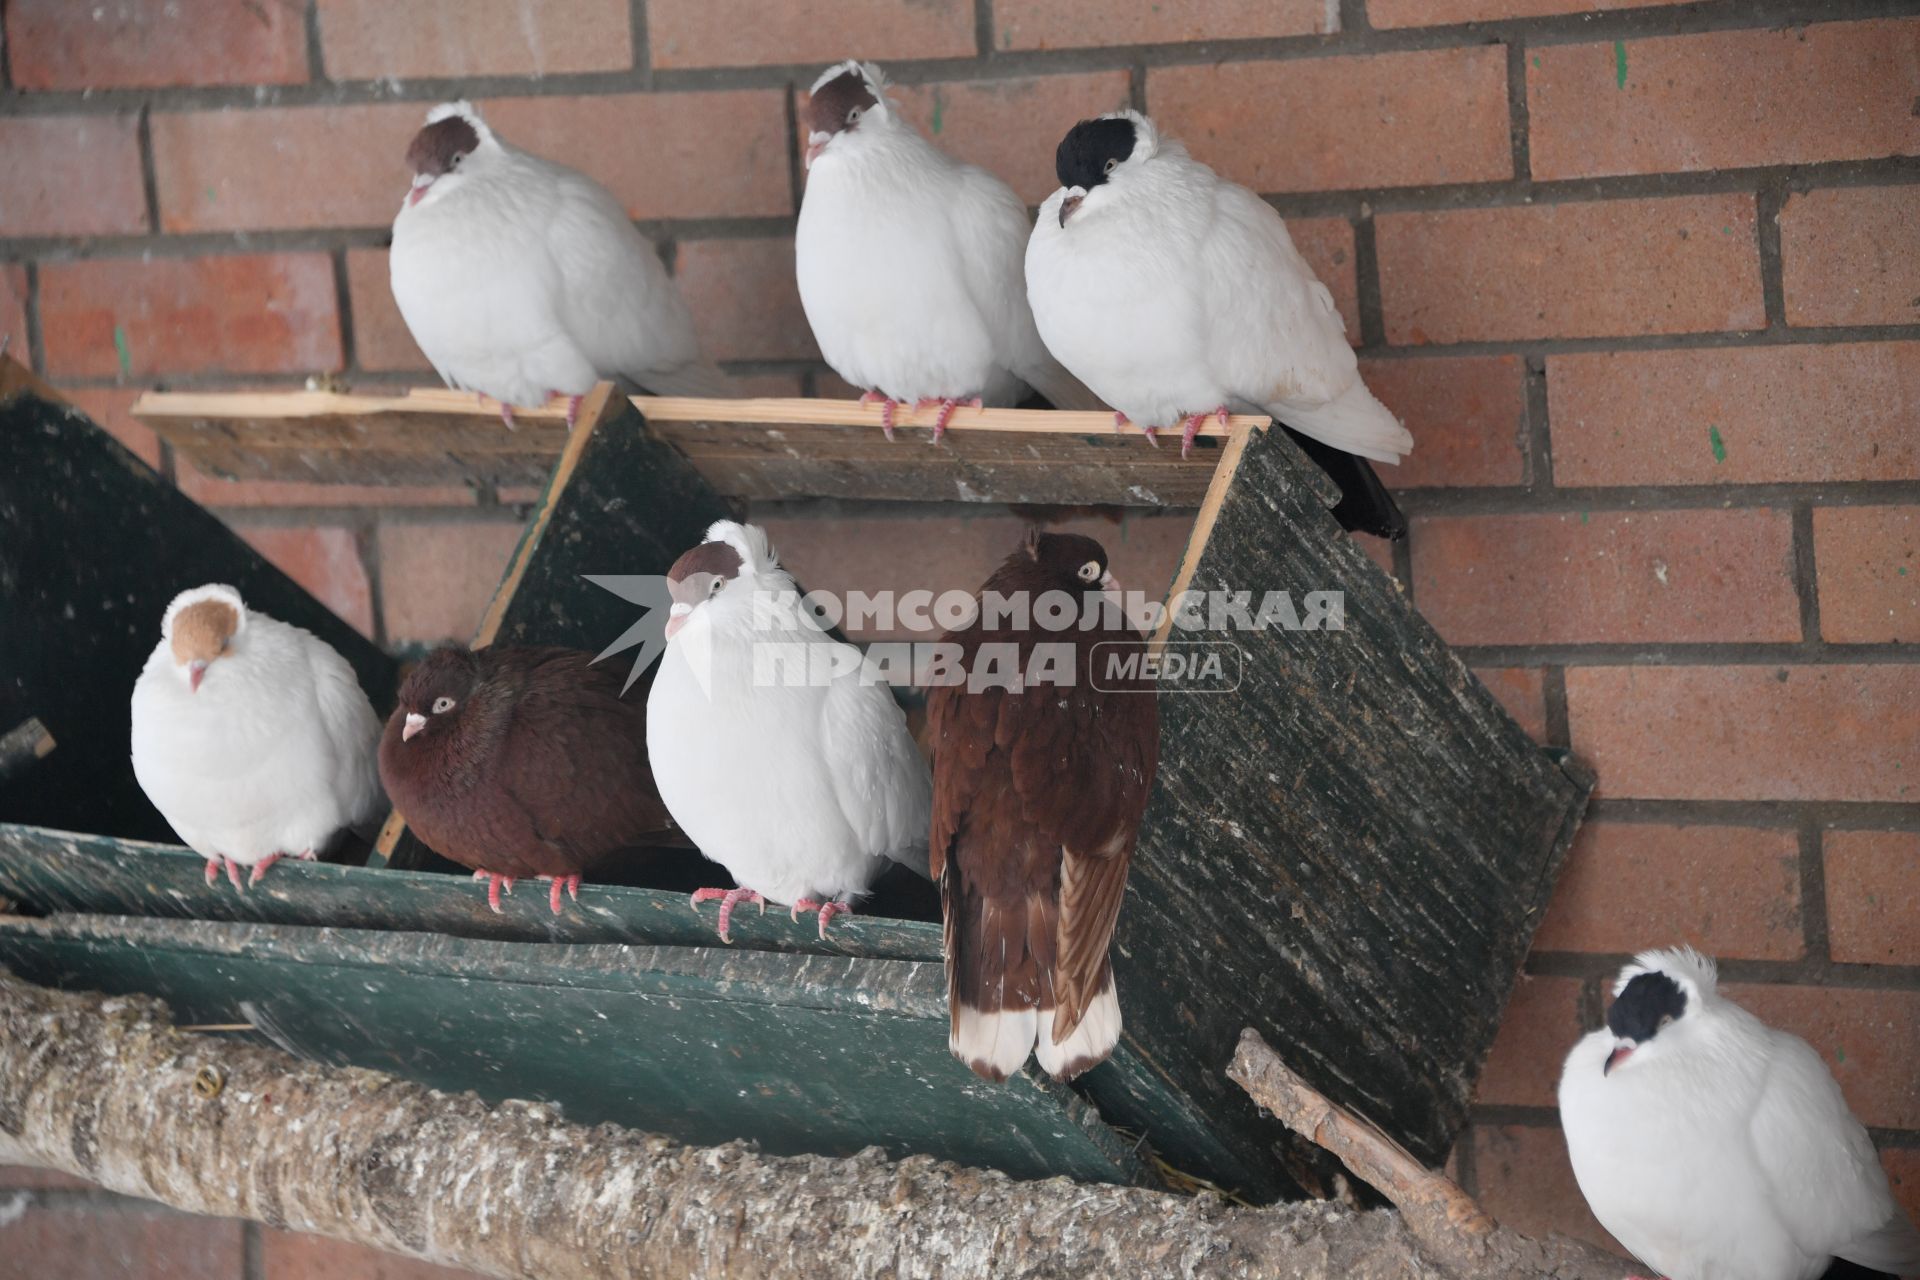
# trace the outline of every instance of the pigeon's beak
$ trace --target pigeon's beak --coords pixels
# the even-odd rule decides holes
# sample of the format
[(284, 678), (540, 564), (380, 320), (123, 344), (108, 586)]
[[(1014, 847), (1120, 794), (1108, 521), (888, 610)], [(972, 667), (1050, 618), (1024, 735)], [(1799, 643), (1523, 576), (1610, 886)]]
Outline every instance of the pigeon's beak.
[(188, 669), (189, 674), (190, 690), (196, 693), (204, 678), (209, 665), (207, 661), (197, 659), (190, 662)]
[(831, 140), (832, 135), (825, 131), (813, 131), (808, 135), (804, 158), (805, 166), (809, 168), (816, 158), (825, 148)]
[(430, 175), (416, 175), (407, 198), (408, 207), (418, 203), (424, 197), (435, 179)]
[(404, 720), (402, 731), (402, 738), (403, 742), (410, 740), (425, 728), (426, 722), (426, 717), (418, 713), (409, 713)]
[(1614, 1068), (1628, 1059), (1637, 1047), (1634, 1042), (1622, 1040), (1618, 1042), (1607, 1058), (1603, 1068), (1603, 1076), (1609, 1075)]
[(665, 637), (670, 641), (686, 624), (691, 614), (693, 605), (683, 602), (676, 602), (671, 606), (668, 620), (665, 627)]
[(1077, 187), (1069, 189), (1060, 206), (1058, 216), (1059, 224), (1063, 229), (1069, 217), (1074, 213), (1084, 200), (1086, 193), (1083, 189)]

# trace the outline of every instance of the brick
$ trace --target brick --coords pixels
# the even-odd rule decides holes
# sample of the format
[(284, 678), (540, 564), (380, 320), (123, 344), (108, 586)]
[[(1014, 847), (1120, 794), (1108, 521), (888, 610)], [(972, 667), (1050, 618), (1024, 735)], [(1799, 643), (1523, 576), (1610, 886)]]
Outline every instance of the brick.
[(841, 0), (828, 6), (767, 4), (762, 0), (650, 0), (647, 11), (649, 49), (654, 67), (671, 68), (818, 63), (824, 66), (848, 57), (851, 50), (870, 60), (969, 57), (977, 53), (972, 0)]
[(288, 507), (370, 507), (473, 506), (476, 500), (475, 491), (463, 485), (361, 485), (221, 478), (205, 472), (183, 457), (175, 456), (179, 491), (204, 506), (221, 509)]
[(1920, 992), (1805, 986), (1721, 983), (1722, 993), (1771, 1025), (1803, 1037), (1825, 1058), (1857, 1119), (1867, 1126), (1906, 1129), (1920, 1128), (1920, 1075), (1911, 1066), (1920, 1056)]
[(261, 1236), (262, 1280), (464, 1280), (477, 1274), (398, 1256), (372, 1248), (338, 1240), (265, 1228)]
[(145, 232), (148, 225), (137, 138), (137, 121), (132, 115), (92, 115), (0, 118), (0, 154), (6, 157), (6, 182), (0, 186), (0, 236), (90, 236)]
[(1912, 113), (1912, 87), (1920, 81), (1920, 19), (1817, 23), (1776, 30), (1725, 31), (1624, 41), (1536, 46), (1528, 57), (1527, 85), (1530, 153), (1533, 176), (1541, 180), (1811, 163), (1920, 153), (1920, 118)]
[(160, 461), (160, 442), (155, 432), (131, 416), (130, 408), (143, 392), (141, 388), (85, 388), (60, 391), (63, 397), (152, 468), (158, 469)]
[(1545, 743), (1548, 738), (1543, 669), (1521, 667), (1494, 668), (1475, 667), (1473, 674), (1529, 736), (1537, 742)]
[(1548, 357), (1547, 372), (1555, 480), (1560, 486), (1730, 484), (1910, 479), (1920, 476), (1920, 435), (1912, 427), (1913, 406), (1920, 403), (1920, 342), (1558, 355)]
[(1552, 1107), (1557, 1106), (1558, 1065), (1587, 1029), (1582, 1010), (1582, 982), (1576, 978), (1520, 976), (1500, 1021), (1498, 1033), (1481, 1072), (1474, 1099), (1477, 1104)]
[(1792, 580), (1790, 512), (1770, 509), (1440, 517), (1417, 520), (1413, 532), (1413, 575), (1419, 608), (1449, 642), (1457, 645), (1786, 641), (1800, 639), (1799, 603)]
[(1744, 193), (1380, 215), (1374, 220), (1386, 334), (1394, 344), (1655, 334), (1755, 329), (1765, 326), (1753, 199)]
[(1825, 190), (1790, 194), (1780, 216), (1785, 314), (1790, 326), (1902, 324), (1920, 323), (1920, 255), (1911, 251), (1915, 228), (1920, 226), (1920, 186)]
[(1390, 489), (1511, 486), (1525, 483), (1526, 392), (1524, 363), (1519, 356), (1505, 355), (1440, 359), (1362, 360), (1360, 373), (1373, 393), (1402, 419), (1415, 438), (1415, 450), (1397, 467), (1378, 469)]
[[(408, 188), (405, 148), (426, 117), (421, 103), (156, 113), (151, 123), (161, 224), (169, 232), (391, 225)], [(615, 194), (635, 218), (784, 215), (792, 212), (784, 106), (778, 90), (732, 90), (700, 93), (511, 98), (481, 101), (480, 112), (508, 143), (587, 173)], [(329, 174), (327, 183), (307, 184), (261, 179), (290, 169)]]
[(237, 530), (251, 546), (321, 603), (364, 635), (373, 635), (372, 587), (354, 530), (341, 526), (289, 527), (266, 525), (245, 525)]
[(414, 522), (383, 519), (378, 532), (382, 611), (388, 645), (470, 642), (524, 531), (521, 522), (497, 520)]
[(7, 338), (6, 353), (23, 364), (30, 363), (27, 317), (28, 286), (26, 266), (18, 263), (0, 264), (0, 336)]
[(787, 237), (682, 241), (677, 248), (676, 283), (692, 314), (703, 352), (713, 359), (820, 359), (798, 295), (795, 277), (793, 241)]
[[(770, 515), (764, 522), (784, 564), (811, 590), (825, 591), (844, 601), (850, 591), (904, 593), (917, 590), (974, 592), (1017, 545), (1028, 522), (1015, 516), (867, 516), (826, 518)], [(1108, 550), (1115, 573), (1126, 589), (1158, 600), (1171, 583), (1192, 525), (1186, 517), (1129, 516), (1118, 525), (1104, 519), (1080, 517), (1058, 523), (1060, 529), (1093, 537)], [(896, 617), (894, 627), (849, 628), (849, 634), (862, 641), (938, 639), (909, 629)]]
[(1210, 40), (1257, 39), (1331, 33), (1339, 29), (1338, 10), (1321, 0), (1213, 0), (1205, 4), (1147, 3), (1141, 0), (1113, 4), (1104, 0), (996, 0), (993, 9), (993, 41), (1000, 50), (1017, 50), (1153, 44), (1185, 44)]
[(15, 0), (6, 6), (5, 24), (10, 72), (14, 87), (31, 90), (63, 90), (303, 83), (308, 77), (303, 5), (276, 3), (248, 5), (225, 0), (108, 0), (77, 4), (69, 0)]
[[(1625, 1256), (1627, 1251), (1595, 1220), (1580, 1191), (1567, 1155), (1563, 1133), (1556, 1127), (1476, 1124), (1472, 1130), (1476, 1192), (1479, 1204), (1503, 1226), (1534, 1237), (1563, 1234)], [(1557, 1090), (1558, 1062), (1550, 1066)]]
[[(1512, 176), (1505, 48), (1492, 45), (1405, 53), (1156, 68), (1148, 72), (1147, 97), (1154, 117), (1168, 135), (1183, 140), (1198, 158), (1232, 180), (1260, 192), (1313, 191), (1504, 180)], [(1284, 145), (1276, 145), (1275, 121), (1284, 121)]]
[(13, 1274), (56, 1276), (65, 1280), (240, 1280), (243, 1273), (242, 1225), (237, 1221), (155, 1211), (135, 1205), (96, 1208), (55, 1208), (29, 1207), (0, 1226), (0, 1257), (33, 1261), (30, 1269)]
[(57, 1190), (88, 1190), (93, 1188), (93, 1183), (56, 1170), (22, 1166), (0, 1166), (0, 1189)]
[(1813, 513), (1821, 635), (1836, 643), (1894, 642), (1920, 640), (1920, 506), (1888, 507), (1816, 508)]
[(1885, 831), (1827, 831), (1822, 835), (1830, 954), (1840, 963), (1920, 965), (1920, 840), (1920, 834)]
[(1059, 186), (1054, 167), (1054, 148), (1068, 130), (1081, 120), (1125, 107), (1129, 99), (1129, 74), (1123, 69), (1093, 73), (893, 87), (890, 91), (904, 117), (955, 158), (986, 168), (1011, 186), (1029, 206), (1038, 205)]
[(1910, 1221), (1920, 1222), (1920, 1148), (1887, 1148), (1880, 1152), (1882, 1162), (1888, 1174), (1891, 1188), (1895, 1197)]
[(388, 252), (384, 249), (348, 249), (346, 262), (355, 362), (359, 368), (378, 371), (404, 371), (428, 375), (425, 382), (438, 381), (431, 373), (431, 364), (419, 350), (393, 298), (390, 281)]
[(1318, 279), (1329, 289), (1344, 321), (1349, 344), (1357, 346), (1360, 342), (1359, 315), (1354, 231), (1350, 222), (1340, 217), (1287, 219), (1289, 234), (1297, 250)]
[(1756, 828), (1596, 822), (1581, 827), (1533, 945), (1536, 950), (1630, 955), (1648, 946), (1687, 943), (1719, 958), (1795, 960), (1804, 956), (1797, 835), (1791, 830)]
[(398, 5), (382, 0), (318, 0), (318, 22), (323, 64), (331, 79), (446, 78), (491, 75), (531, 76), (625, 70), (633, 65), (631, 15), (628, 0), (420, 0)]
[(1677, 0), (1367, 0), (1367, 15), (1374, 28), (1385, 28), (1493, 21), (1564, 14), (1618, 10), (1673, 4)]
[(1815, 799), (1911, 803), (1920, 796), (1920, 709), (1920, 665), (1792, 665), (1569, 668), (1566, 678), (1573, 749), (1597, 768), (1600, 792), (1611, 797), (1787, 801)]
[(160, 373), (307, 373), (340, 369), (343, 361), (332, 262), (325, 253), (297, 252), (182, 258), (120, 258), (48, 263), (41, 268), (39, 305), (48, 372), (52, 376), (131, 377)]

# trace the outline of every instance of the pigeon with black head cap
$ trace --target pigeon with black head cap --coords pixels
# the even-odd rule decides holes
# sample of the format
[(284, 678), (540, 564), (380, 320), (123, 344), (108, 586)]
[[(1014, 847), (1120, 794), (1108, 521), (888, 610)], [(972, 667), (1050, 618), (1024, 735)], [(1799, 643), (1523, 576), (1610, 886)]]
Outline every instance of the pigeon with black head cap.
[(1028, 295), (1041, 337), (1064, 365), (1128, 420), (1149, 431), (1182, 424), (1184, 455), (1207, 418), (1237, 412), (1268, 414), (1309, 442), (1309, 455), (1337, 480), (1349, 500), (1336, 513), (1344, 526), (1392, 537), (1404, 532), (1404, 520), (1363, 459), (1395, 463), (1414, 446), (1410, 433), (1366, 388), (1331, 294), (1299, 255), (1278, 212), (1247, 190), (1221, 178), (1138, 112), (1124, 111), (1080, 122), (1055, 150), (1059, 188), (1043, 205), (1028, 244), (1025, 267)]
[(1644, 953), (1620, 972), (1604, 1028), (1584, 1037), (1566, 1058), (1558, 1092), (1559, 1112), (1575, 1177), (1596, 1218), (1633, 1254), (1671, 1280), (1815, 1280), (1836, 1260), (1899, 1276), (1920, 1272), (1920, 1234), (1896, 1205), (1873, 1145), (1820, 1056), (1801, 1038), (1769, 1026), (1719, 993), (1714, 962), (1685, 947)]

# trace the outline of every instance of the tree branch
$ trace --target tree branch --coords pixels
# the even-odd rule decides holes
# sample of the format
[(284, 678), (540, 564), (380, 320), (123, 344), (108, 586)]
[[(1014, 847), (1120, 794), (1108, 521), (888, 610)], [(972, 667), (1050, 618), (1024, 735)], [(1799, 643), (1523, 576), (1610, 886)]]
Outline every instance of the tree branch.
[(1373, 1124), (1338, 1107), (1293, 1072), (1253, 1028), (1245, 1028), (1227, 1074), (1260, 1105), (1295, 1132), (1338, 1157), (1352, 1173), (1382, 1193), (1398, 1209), (1417, 1242), (1449, 1271), (1461, 1277), (1507, 1274), (1551, 1275), (1569, 1280), (1621, 1280), (1624, 1262), (1612, 1254), (1558, 1235), (1542, 1241), (1501, 1228), (1459, 1186), (1439, 1172), (1429, 1170)]

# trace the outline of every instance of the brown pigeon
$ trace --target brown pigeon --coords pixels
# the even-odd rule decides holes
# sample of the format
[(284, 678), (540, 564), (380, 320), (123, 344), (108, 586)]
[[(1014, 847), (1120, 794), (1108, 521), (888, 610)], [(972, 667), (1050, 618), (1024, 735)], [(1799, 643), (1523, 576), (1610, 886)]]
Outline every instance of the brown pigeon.
[(406, 679), (380, 745), (378, 766), (388, 794), (415, 834), (430, 847), (489, 881), (489, 905), (499, 913), (501, 892), (525, 876), (551, 881), (549, 908), (558, 915), (563, 888), (577, 900), (582, 875), (618, 851), (661, 841), (673, 830), (648, 768), (644, 700), (621, 698), (622, 674), (593, 664), (591, 654), (562, 648), (508, 646), (473, 651), (448, 646), (432, 652)]
[[(929, 697), (934, 783), (930, 862), (942, 893), (952, 1052), (979, 1075), (998, 1082), (1020, 1069), (1031, 1050), (1055, 1079), (1071, 1079), (1109, 1056), (1122, 1026), (1108, 954), (1137, 834), (1157, 767), (1158, 719), (1154, 688), (1138, 664), (1145, 643), (1121, 616), (1105, 550), (1089, 537), (1035, 533), (991, 576), (980, 592), (1033, 605), (1024, 618), (976, 608), (974, 620), (942, 642), (958, 646), (961, 681), (936, 682)], [(1060, 592), (1072, 607), (1052, 617), (1038, 601), (1047, 593)]]

